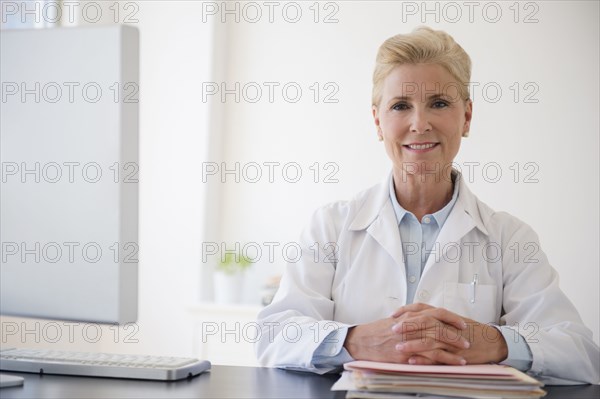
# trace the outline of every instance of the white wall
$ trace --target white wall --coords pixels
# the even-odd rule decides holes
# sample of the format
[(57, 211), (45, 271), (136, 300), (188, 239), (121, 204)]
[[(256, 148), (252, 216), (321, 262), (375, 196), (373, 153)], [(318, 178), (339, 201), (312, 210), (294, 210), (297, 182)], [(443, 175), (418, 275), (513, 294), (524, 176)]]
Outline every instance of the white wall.
[[(225, 15), (228, 21), (227, 71), (228, 87), (249, 82), (297, 82), (305, 92), (298, 103), (287, 103), (276, 89), (274, 103), (269, 103), (265, 87), (262, 100), (252, 104), (253, 91), (236, 103), (232, 95), (226, 96), (226, 125), (222, 132), (228, 166), (232, 169), (234, 163), (295, 162), (301, 165), (304, 176), (299, 183), (288, 183), (279, 175), (269, 184), (266, 174), (259, 183), (235, 182), (230, 174), (222, 188), (222, 239), (229, 242), (294, 242), (316, 206), (338, 199), (344, 199), (384, 178), (391, 165), (376, 137), (370, 110), (370, 83), (376, 50), (382, 41), (397, 33), (406, 32), (423, 23), (450, 32), (474, 60), (472, 81), (480, 84), (473, 91), (475, 113), (470, 137), (465, 139), (457, 162), (481, 162), (470, 186), (481, 199), (497, 210), (506, 210), (530, 224), (540, 235), (542, 247), (561, 276), (561, 286), (578, 308), (587, 326), (594, 331), (596, 343), (599, 335), (598, 176), (598, 2), (533, 2), (526, 8), (521, 2), (517, 23), (511, 2), (496, 2), (502, 13), (497, 23), (487, 22), (496, 18), (495, 7), (478, 2), (469, 23), (469, 9), (462, 2), (452, 3), (460, 7), (463, 19), (453, 24), (456, 9), (448, 8), (443, 1), (426, 3), (429, 10), (440, 10), (438, 24), (434, 14), (421, 15), (422, 2), (335, 2), (337, 23), (314, 23), (311, 3), (301, 3), (303, 16), (298, 23), (288, 23), (276, 9), (273, 23), (269, 23), (264, 6), (262, 20), (251, 24), (252, 15), (235, 23), (232, 16)], [(257, 289), (267, 276), (282, 271), (283, 260), (279, 249), (278, 258), (271, 262), (264, 253), (247, 285), (246, 301), (257, 301)], [(310, 164), (332, 162), (339, 167), (336, 184), (313, 183)], [(313, 82), (333, 82), (338, 86), (337, 103), (314, 102), (309, 87)], [(503, 178), (492, 184), (493, 174), (482, 176), (482, 166), (494, 162), (500, 165)], [(525, 177), (535, 170), (524, 166), (530, 162), (536, 169), (537, 183), (525, 183)], [(525, 103), (525, 96), (534, 91), (525, 84), (534, 83), (536, 103)], [(516, 181), (511, 165), (518, 161), (520, 174)], [(502, 95), (495, 103), (493, 87), (501, 87)], [(512, 86), (516, 81), (520, 90), (516, 103)], [(525, 16), (539, 20), (534, 23), (523, 23)], [(487, 84), (489, 89), (485, 98), (481, 89)], [(416, 16), (405, 13), (416, 8)]]

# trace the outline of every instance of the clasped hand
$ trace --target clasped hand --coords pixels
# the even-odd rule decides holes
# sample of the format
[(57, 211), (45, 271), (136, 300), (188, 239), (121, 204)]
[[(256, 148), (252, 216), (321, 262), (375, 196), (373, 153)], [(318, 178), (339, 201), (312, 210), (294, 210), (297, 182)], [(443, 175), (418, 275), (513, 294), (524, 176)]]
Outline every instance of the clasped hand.
[(413, 364), (447, 364), (456, 365), (490, 363), (499, 363), (507, 357), (508, 351), (506, 343), (502, 335), (495, 327), (466, 318), (444, 309), (420, 303), (416, 303), (399, 308), (391, 317), (370, 323), (352, 327), (348, 332), (344, 346), (354, 359)]

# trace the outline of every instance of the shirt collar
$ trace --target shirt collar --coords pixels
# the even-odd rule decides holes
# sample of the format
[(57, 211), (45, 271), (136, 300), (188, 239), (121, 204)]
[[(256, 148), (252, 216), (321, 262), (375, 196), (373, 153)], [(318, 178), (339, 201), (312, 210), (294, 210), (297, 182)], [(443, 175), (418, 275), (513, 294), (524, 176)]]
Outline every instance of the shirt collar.
[[(460, 183), (459, 185), (457, 179), (458, 173), (453, 170), (451, 176), (453, 183), (453, 194), (451, 200), (441, 209), (431, 215), (435, 220), (440, 228), (444, 224), (458, 197)], [(413, 215), (409, 211), (405, 210), (398, 202), (395, 194), (393, 176), (391, 172), (389, 180), (389, 194), (397, 221), (398, 226), (404, 218), (407, 214)]]

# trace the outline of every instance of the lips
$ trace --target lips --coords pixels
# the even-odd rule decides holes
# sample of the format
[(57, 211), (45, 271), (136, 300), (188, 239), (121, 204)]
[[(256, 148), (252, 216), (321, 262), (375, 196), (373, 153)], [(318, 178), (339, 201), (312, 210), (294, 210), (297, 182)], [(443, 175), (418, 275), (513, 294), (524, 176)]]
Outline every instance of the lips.
[(440, 143), (414, 143), (405, 145), (403, 146), (412, 150), (427, 150), (433, 148), (439, 144)]

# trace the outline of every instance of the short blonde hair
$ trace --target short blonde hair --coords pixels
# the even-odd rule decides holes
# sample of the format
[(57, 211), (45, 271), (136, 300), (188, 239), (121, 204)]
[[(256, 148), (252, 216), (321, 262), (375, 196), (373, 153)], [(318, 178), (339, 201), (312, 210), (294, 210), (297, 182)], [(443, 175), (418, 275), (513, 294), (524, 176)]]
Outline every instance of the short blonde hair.
[(465, 100), (470, 99), (469, 86), (471, 71), (471, 59), (461, 46), (457, 44), (451, 36), (444, 31), (434, 30), (428, 27), (423, 26), (415, 29), (410, 34), (400, 34), (387, 39), (379, 48), (376, 59), (376, 64), (373, 76), (372, 105), (378, 106), (382, 98), (383, 81), (395, 67), (405, 64), (438, 64), (447, 70), (457, 81), (459, 85), (459, 94)]

